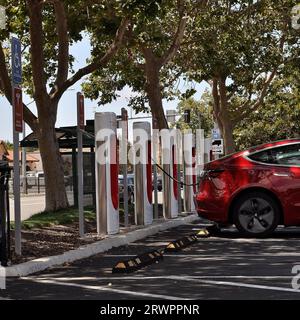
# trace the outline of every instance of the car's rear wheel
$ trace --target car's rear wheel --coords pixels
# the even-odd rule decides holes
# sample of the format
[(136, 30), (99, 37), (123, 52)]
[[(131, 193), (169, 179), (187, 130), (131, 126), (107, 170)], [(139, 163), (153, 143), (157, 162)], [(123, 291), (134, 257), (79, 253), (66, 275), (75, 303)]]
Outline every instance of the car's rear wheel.
[(247, 194), (245, 194), (238, 199), (234, 206), (233, 211), (233, 221), (238, 230), (245, 236), (258, 237), (263, 237), (271, 234), (275, 230), (278, 225), (280, 217), (280, 209), (278, 205), (274, 199), (268, 195), (264, 193), (260, 192), (250, 192)]

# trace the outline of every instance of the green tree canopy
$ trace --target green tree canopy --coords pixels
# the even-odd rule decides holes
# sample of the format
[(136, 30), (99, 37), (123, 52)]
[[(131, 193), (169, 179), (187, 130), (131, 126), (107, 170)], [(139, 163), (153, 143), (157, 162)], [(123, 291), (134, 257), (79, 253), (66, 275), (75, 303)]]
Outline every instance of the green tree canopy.
[[(178, 114), (182, 115), (176, 123), (176, 126), (181, 129), (191, 129), (194, 131), (198, 129), (203, 129), (206, 137), (210, 136), (214, 124), (213, 119), (212, 96), (207, 90), (202, 96), (200, 100), (198, 101), (193, 98), (188, 99), (180, 101), (177, 108)], [(191, 120), (189, 124), (185, 123), (183, 114), (185, 110), (190, 110), (191, 114)]]

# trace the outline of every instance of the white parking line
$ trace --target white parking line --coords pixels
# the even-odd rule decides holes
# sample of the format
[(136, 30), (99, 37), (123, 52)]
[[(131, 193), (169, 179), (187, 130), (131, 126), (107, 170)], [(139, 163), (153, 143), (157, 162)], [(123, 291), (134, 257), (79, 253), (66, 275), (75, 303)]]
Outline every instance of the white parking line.
[[(129, 276), (125, 276), (95, 277), (63, 277), (55, 278), (55, 281), (102, 281), (125, 280), (155, 280), (153, 279), (162, 280), (174, 280), (174, 277), (178, 276), (139, 276), (141, 275), (133, 276)], [(281, 275), (275, 276), (257, 276), (247, 275), (241, 276), (221, 275), (195, 276), (183, 276), (179, 279), (196, 279), (194, 280), (201, 279), (251, 279), (268, 280), (291, 279), (294, 277), (292, 276)], [(38, 281), (42, 281), (50, 279), (46, 277), (32, 278), (25, 277), (21, 279), (27, 280)], [(178, 280), (176, 277), (176, 281)]]
[(57, 278), (54, 280), (49, 280), (42, 278), (22, 278), (24, 279), (31, 280), (40, 283), (52, 284), (57, 285), (79, 287), (79, 288), (102, 291), (106, 291), (137, 296), (149, 297), (163, 299), (177, 300), (182, 299), (181, 297), (167, 296), (148, 293), (136, 292), (98, 286), (83, 285), (63, 281), (90, 281), (88, 280), (97, 281), (104, 280), (108, 281), (117, 280), (163, 280), (169, 280), (193, 282), (203, 283), (208, 284), (215, 285), (228, 286), (241, 287), (253, 289), (258, 289), (276, 291), (297, 293), (300, 294), (300, 290), (290, 288), (270, 286), (252, 284), (237, 282), (220, 281), (206, 280), (204, 279), (215, 279), (219, 278), (226, 279), (267, 279), (291, 279), (291, 276), (250, 276), (201, 276), (197, 277), (185, 276), (162, 276), (144, 277), (140, 276), (132, 277), (97, 277), (65, 278)]
[[(261, 239), (262, 238), (257, 239), (253, 239), (235, 238), (228, 238), (214, 237), (214, 236), (207, 238), (206, 238), (201, 241), (210, 242), (208, 241), (215, 242), (224, 242), (224, 241), (240, 243), (259, 243), (257, 244), (264, 242), (282, 242), (282, 241), (287, 239), (288, 238), (283, 238), (286, 237), (286, 234), (282, 233), (283, 234), (276, 234), (281, 237), (277, 238), (273, 238)], [(300, 237), (300, 233), (298, 232), (292, 237), (289, 236), (288, 240), (293, 240), (295, 241), (299, 239)]]
[(75, 283), (63, 282), (52, 280), (33, 279), (31, 278), (22, 278), (25, 279), (29, 279), (39, 283), (49, 284), (62, 286), (77, 287), (77, 288), (90, 290), (99, 291), (118, 293), (120, 294), (129, 295), (140, 297), (144, 297), (161, 299), (172, 300), (191, 300), (180, 297), (164, 295), (154, 294), (142, 292), (130, 291), (126, 290), (116, 289), (110, 287), (96, 286), (79, 284)]
[[(281, 257), (285, 257), (285, 256), (289, 257), (291, 256), (300, 257), (300, 253), (290, 252), (292, 253), (272, 253), (252, 254), (222, 254), (222, 256), (233, 258), (236, 257), (272, 257), (276, 256)], [(200, 257), (198, 258), (207, 257), (216, 257), (216, 254), (203, 254), (200, 252), (197, 254), (164, 254), (164, 257)], [(135, 255), (125, 254), (114, 254), (116, 255), (110, 254), (105, 254), (104, 257), (135, 257)]]
[(148, 276), (135, 276), (113, 277), (81, 277), (55, 278), (55, 280), (51, 280), (43, 278), (22, 278), (24, 279), (33, 281), (39, 283), (79, 287), (79, 288), (103, 291), (109, 291), (117, 293), (156, 298), (175, 300), (182, 299), (181, 297), (168, 296), (146, 293), (128, 291), (98, 286), (83, 285), (75, 283), (65, 282), (66, 281), (98, 281), (129, 280), (165, 280), (184, 281), (196, 283), (200, 283), (223, 286), (243, 287), (243, 288), (267, 290), (276, 291), (297, 293), (300, 294), (300, 290), (290, 288), (271, 286), (253, 284), (238, 282), (206, 280), (207, 279), (258, 279), (262, 280), (291, 279), (291, 276), (255, 276), (249, 275), (247, 276)]
[(300, 294), (300, 290), (282, 287), (269, 286), (261, 285), (249, 284), (238, 282), (215, 281), (208, 280), (204, 280), (191, 278), (192, 279), (183, 278), (184, 281), (198, 282), (201, 283), (216, 285), (227, 286), (242, 287), (254, 289), (258, 289), (276, 291), (287, 292), (291, 292)]

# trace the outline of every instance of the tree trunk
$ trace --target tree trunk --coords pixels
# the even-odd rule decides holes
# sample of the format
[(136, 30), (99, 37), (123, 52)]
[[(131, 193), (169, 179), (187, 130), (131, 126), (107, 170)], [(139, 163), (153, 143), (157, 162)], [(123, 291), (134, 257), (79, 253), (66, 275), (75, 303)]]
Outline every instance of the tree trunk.
[(226, 114), (222, 114), (222, 116), (218, 117), (217, 120), (220, 130), (221, 130), (224, 141), (225, 153), (226, 155), (231, 154), (235, 152), (235, 142), (233, 136), (233, 129), (231, 120), (230, 120)]
[(213, 88), (214, 108), (214, 112), (217, 122), (222, 134), (224, 140), (225, 154), (227, 155), (235, 152), (235, 142), (233, 136), (233, 124), (230, 118), (228, 106), (229, 106), (226, 91), (226, 78), (221, 77), (213, 80)]
[[(48, 117), (39, 117), (39, 127), (37, 135), (43, 166), (45, 179), (46, 203), (45, 211), (55, 211), (69, 207), (64, 180), (64, 174), (62, 158), (60, 152), (55, 130), (55, 124), (56, 120), (54, 114), (47, 111), (49, 113)], [(52, 110), (53, 106), (50, 107), (46, 110)], [(47, 108), (43, 108), (44, 111)]]
[(163, 107), (162, 97), (159, 74), (160, 69), (157, 65), (154, 59), (150, 59), (147, 56), (145, 66), (146, 86), (146, 90), (152, 115), (154, 117), (157, 119), (158, 129), (163, 129), (168, 128), (168, 124), (165, 115)]

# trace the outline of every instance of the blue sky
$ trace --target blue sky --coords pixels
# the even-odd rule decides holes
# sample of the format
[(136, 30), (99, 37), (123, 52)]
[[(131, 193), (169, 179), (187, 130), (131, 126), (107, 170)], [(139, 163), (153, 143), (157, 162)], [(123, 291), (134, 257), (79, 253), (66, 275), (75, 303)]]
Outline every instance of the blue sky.
[[(56, 127), (65, 126), (71, 126), (76, 125), (77, 121), (76, 106), (76, 92), (81, 91), (81, 82), (79, 82), (69, 89), (60, 100)], [(93, 119), (95, 110), (104, 112), (107, 111), (119, 114), (122, 107), (127, 107), (128, 100), (132, 94), (130, 88), (126, 88), (119, 93), (120, 97), (115, 101), (104, 106), (98, 107), (97, 105), (97, 101), (92, 101), (88, 99), (85, 100), (85, 115), (86, 119)], [(0, 97), (0, 140), (7, 140), (12, 141), (12, 109), (5, 97)], [(90, 45), (89, 40), (86, 36), (82, 42), (76, 44), (71, 47), (71, 52), (75, 57), (75, 64), (74, 66), (75, 70), (86, 65), (86, 59), (90, 57)], [(23, 100), (25, 104), (32, 103), (28, 106), (36, 115), (36, 107), (29, 96), (23, 95)], [(176, 109), (178, 101), (177, 100), (169, 102), (164, 100), (164, 106), (165, 110), (172, 109)], [(194, 98), (199, 99), (207, 86), (208, 85), (202, 84), (196, 85), (197, 93)], [(26, 126), (26, 133), (30, 134), (30, 129)], [(127, 109), (130, 116), (131, 112), (128, 107)], [(142, 117), (142, 114), (137, 115)]]

